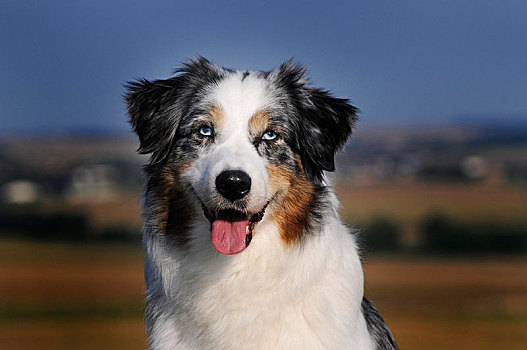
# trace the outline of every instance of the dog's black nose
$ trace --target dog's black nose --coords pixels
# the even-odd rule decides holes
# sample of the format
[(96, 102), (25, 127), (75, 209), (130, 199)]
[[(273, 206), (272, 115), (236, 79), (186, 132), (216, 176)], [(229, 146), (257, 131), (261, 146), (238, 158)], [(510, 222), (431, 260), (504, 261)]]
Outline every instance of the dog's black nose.
[(249, 193), (251, 186), (251, 179), (247, 173), (243, 171), (239, 170), (227, 170), (229, 171), (224, 171), (217, 176), (216, 181), (216, 187), (219, 193), (224, 197), (229, 200), (233, 202), (238, 199), (242, 198)]

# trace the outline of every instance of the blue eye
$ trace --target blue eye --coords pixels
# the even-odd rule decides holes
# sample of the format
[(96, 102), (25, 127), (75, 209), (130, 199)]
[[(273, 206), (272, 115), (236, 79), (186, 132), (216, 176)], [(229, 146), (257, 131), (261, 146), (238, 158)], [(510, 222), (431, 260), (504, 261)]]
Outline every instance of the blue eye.
[(201, 135), (208, 137), (214, 136), (213, 135), (213, 129), (211, 127), (207, 126), (201, 126), (199, 131)]
[(278, 135), (274, 132), (269, 130), (264, 133), (262, 137), (262, 140), (269, 141), (276, 139)]

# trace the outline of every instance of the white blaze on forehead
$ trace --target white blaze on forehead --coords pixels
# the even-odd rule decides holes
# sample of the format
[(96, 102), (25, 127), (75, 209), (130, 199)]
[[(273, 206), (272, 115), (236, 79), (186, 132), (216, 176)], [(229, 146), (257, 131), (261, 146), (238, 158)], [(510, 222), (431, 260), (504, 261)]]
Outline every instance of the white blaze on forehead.
[(257, 73), (252, 73), (244, 77), (243, 71), (230, 74), (211, 90), (204, 103), (219, 108), (223, 117), (223, 121), (215, 131), (216, 135), (214, 142), (207, 151), (194, 162), (191, 170), (187, 175), (191, 180), (193, 187), (203, 202), (213, 204), (219, 195), (215, 187), (215, 179), (222, 172), (228, 170), (241, 170), (247, 173), (251, 179), (251, 189), (247, 197), (247, 208), (251, 213), (259, 212), (263, 207), (268, 199), (268, 178), (265, 165), (265, 160), (259, 155), (254, 146), (249, 131), (249, 122), (256, 113), (266, 109), (269, 105), (270, 99), (267, 91), (265, 79), (259, 78)]
[(210, 97), (213, 103), (221, 108), (226, 122), (225, 128), (232, 131), (241, 129), (247, 130), (249, 121), (252, 116), (258, 112), (265, 109), (269, 103), (269, 96), (266, 90), (266, 80), (258, 77), (255, 73), (250, 74), (243, 78), (244, 72), (237, 72), (226, 77), (212, 92)]

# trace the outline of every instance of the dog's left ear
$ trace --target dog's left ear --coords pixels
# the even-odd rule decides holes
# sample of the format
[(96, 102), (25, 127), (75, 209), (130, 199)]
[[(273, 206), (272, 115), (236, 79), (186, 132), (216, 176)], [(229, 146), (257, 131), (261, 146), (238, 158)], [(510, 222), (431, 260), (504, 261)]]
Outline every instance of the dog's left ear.
[(341, 149), (351, 135), (352, 129), (357, 119), (357, 108), (351, 105), (347, 99), (333, 97), (328, 91), (307, 86), (307, 80), (303, 79), (306, 69), (290, 61), (281, 66), (278, 71), (278, 76), (281, 84), (289, 94), (295, 106), (297, 115), (295, 129), (299, 131), (295, 143), (305, 171), (309, 178), (316, 183), (321, 183), (323, 171), (335, 171), (335, 166), (334, 158), (337, 151)]
[(155, 163), (164, 159), (167, 154), (173, 140), (181, 115), (181, 110), (177, 108), (178, 93), (181, 87), (180, 77), (163, 80), (150, 81), (143, 79), (130, 82), (125, 86), (128, 92), (124, 95), (128, 108), (128, 112), (130, 117), (129, 121), (133, 129), (138, 136), (140, 141), (140, 145), (138, 152), (142, 154), (152, 154), (151, 162)]

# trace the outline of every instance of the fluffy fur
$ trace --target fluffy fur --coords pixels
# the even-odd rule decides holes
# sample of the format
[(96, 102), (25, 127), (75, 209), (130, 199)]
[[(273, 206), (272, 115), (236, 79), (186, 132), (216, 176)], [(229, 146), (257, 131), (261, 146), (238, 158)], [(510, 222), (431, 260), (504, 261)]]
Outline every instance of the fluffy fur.
[[(145, 168), (147, 178), (144, 197), (144, 240), (146, 249), (145, 272), (147, 295), (145, 318), (150, 349), (397, 349), (392, 336), (372, 304), (363, 298), (363, 275), (355, 236), (343, 225), (337, 212), (339, 204), (323, 173), (334, 170), (334, 156), (350, 136), (357, 110), (346, 100), (333, 97), (327, 91), (311, 87), (304, 78), (304, 69), (291, 61), (270, 72), (229, 70), (220, 67), (201, 57), (183, 65), (171, 79), (153, 81), (139, 80), (128, 84), (126, 97), (132, 126), (140, 140), (140, 152), (151, 154), (151, 161)], [(238, 193), (242, 198), (230, 199), (218, 187), (219, 175), (226, 171), (235, 171), (248, 175), (250, 190)], [(235, 251), (231, 243), (241, 247)]]

